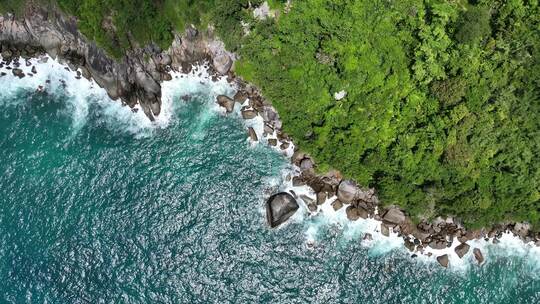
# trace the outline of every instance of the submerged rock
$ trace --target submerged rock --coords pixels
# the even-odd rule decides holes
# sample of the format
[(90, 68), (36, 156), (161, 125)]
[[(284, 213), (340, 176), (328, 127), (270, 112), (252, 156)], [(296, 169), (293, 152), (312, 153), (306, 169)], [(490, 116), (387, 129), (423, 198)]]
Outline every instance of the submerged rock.
[(270, 227), (274, 228), (278, 226), (288, 220), (299, 208), (298, 204), (294, 197), (290, 194), (285, 192), (281, 192), (273, 195), (267, 200), (266, 205), (266, 211), (267, 221)]
[(447, 254), (442, 255), (437, 257), (437, 261), (438, 261), (440, 265), (446, 268), (447, 268), (449, 263), (449, 259)]

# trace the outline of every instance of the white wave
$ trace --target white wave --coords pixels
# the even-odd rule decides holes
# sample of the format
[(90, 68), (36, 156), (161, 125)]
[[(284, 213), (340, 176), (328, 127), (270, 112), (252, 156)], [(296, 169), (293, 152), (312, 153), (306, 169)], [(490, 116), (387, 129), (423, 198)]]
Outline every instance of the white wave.
[[(122, 105), (120, 101), (111, 100), (104, 89), (99, 87), (93, 80), (77, 77), (76, 71), (72, 71), (57, 60), (47, 56), (27, 60), (31, 64), (26, 66), (25, 59), (19, 58), (20, 68), (26, 76), (21, 79), (13, 75), (12, 70), (7, 69), (5, 65), (0, 71), (7, 74), (0, 78), (0, 85), (2, 89), (0, 93), (0, 105), (8, 100), (15, 102), (22, 102), (26, 100), (14, 100), (13, 96), (23, 91), (42, 91), (47, 94), (66, 97), (66, 109), (72, 120), (72, 128), (74, 133), (78, 132), (87, 122), (89, 114), (90, 105), (94, 103), (105, 117), (106, 124), (116, 131), (121, 130), (139, 136), (149, 135), (152, 130), (160, 125), (154, 124), (140, 111), (133, 113), (130, 108)], [(32, 66), (36, 68), (37, 74), (32, 74)], [(11, 67), (15, 67), (12, 62)]]
[[(380, 256), (392, 251), (397, 250), (409, 255), (415, 254), (418, 262), (437, 264), (436, 258), (441, 255), (448, 254), (449, 262), (449, 270), (457, 272), (464, 273), (472, 267), (478, 267), (473, 254), (474, 247), (480, 249), (487, 263), (502, 257), (514, 257), (526, 259), (531, 272), (540, 272), (540, 248), (531, 243), (526, 244), (518, 237), (509, 232), (503, 234), (495, 245), (492, 240), (479, 239), (467, 242), (470, 246), (468, 253), (461, 259), (454, 250), (460, 243), (456, 237), (450, 247), (440, 250), (436, 250), (429, 247), (425, 248), (423, 252), (410, 252), (404, 245), (404, 239), (390, 229), (390, 236), (384, 236), (381, 232), (381, 222), (371, 218), (351, 221), (346, 216), (346, 205), (336, 211), (331, 204), (337, 197), (335, 196), (328, 198), (318, 209), (315, 213), (311, 214), (301, 198), (304, 194), (315, 201), (317, 195), (309, 186), (301, 186), (293, 187), (291, 178), (300, 174), (300, 169), (296, 166), (292, 166), (284, 171), (280, 191), (294, 192), (297, 196), (297, 200), (300, 206), (299, 210), (289, 222), (304, 225), (306, 247), (310, 248), (318, 245), (322, 235), (329, 229), (337, 229), (341, 231), (340, 237), (341, 241), (348, 242), (352, 241), (356, 242), (361, 241), (362, 246), (368, 248), (369, 255)], [(369, 232), (371, 239), (363, 239)]]

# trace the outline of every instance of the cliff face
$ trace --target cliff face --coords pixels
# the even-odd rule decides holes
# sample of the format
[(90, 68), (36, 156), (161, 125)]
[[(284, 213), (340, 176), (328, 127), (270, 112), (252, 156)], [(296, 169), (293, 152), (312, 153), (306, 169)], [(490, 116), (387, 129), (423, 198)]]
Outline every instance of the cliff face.
[(133, 47), (123, 58), (116, 60), (109, 56), (93, 42), (89, 40), (77, 30), (77, 19), (65, 15), (56, 8), (46, 8), (29, 4), (20, 18), (10, 15), (0, 16), (0, 45), (3, 59), (8, 60), (14, 56), (29, 57), (39, 53), (46, 53), (53, 57), (67, 61), (73, 69), (81, 68), (83, 76), (93, 79), (106, 90), (112, 99), (119, 99), (131, 106), (140, 104), (146, 115), (151, 119), (160, 114), (161, 102), (161, 81), (170, 79), (169, 70), (188, 69), (193, 62), (208, 59), (213, 66), (215, 73), (227, 74), (232, 65), (233, 55), (225, 51), (223, 43), (214, 39), (211, 30), (201, 34), (193, 28), (188, 28), (184, 34), (176, 36), (171, 48), (165, 52), (152, 45), (143, 48)]

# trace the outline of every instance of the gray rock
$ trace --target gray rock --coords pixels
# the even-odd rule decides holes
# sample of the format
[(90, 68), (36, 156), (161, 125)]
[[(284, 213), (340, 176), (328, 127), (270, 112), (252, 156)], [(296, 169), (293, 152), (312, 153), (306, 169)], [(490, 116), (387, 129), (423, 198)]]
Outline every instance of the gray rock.
[(255, 118), (257, 116), (257, 112), (253, 110), (249, 109), (243, 109), (241, 113), (242, 113), (242, 118), (246, 120)]
[(358, 190), (356, 183), (350, 180), (343, 180), (339, 185), (337, 193), (338, 199), (342, 201), (343, 202), (348, 203), (352, 202), (355, 198), (356, 194)]
[(325, 192), (318, 192), (317, 194), (317, 198), (316, 200), (318, 205), (323, 205), (327, 198), (327, 196)]
[(448, 255), (446, 254), (442, 255), (437, 257), (437, 261), (438, 261), (440, 265), (446, 268), (448, 267), (449, 262)]
[(390, 235), (389, 228), (386, 224), (382, 223), (381, 224), (381, 232), (384, 236), (388, 237)]
[(473, 249), (473, 254), (475, 258), (479, 265), (481, 265), (484, 261), (484, 257), (480, 249), (476, 248)]
[(290, 144), (289, 142), (284, 142), (280, 145), (280, 149), (283, 150), (285, 150), (289, 148)]
[(456, 247), (455, 250), (456, 254), (461, 258), (469, 251), (470, 247), (469, 245), (465, 243), (462, 243)]
[(18, 68), (16, 68), (12, 69), (12, 71), (13, 75), (19, 78), (24, 78), (25, 76), (25, 75), (22, 70)]
[(428, 244), (431, 248), (435, 249), (440, 250), (447, 248), (447, 242), (444, 240), (433, 240)]
[(334, 210), (336, 211), (342, 208), (343, 207), (343, 203), (338, 199), (337, 199), (331, 204)]
[(233, 61), (229, 55), (227, 54), (223, 54), (213, 58), (213, 65), (216, 71), (222, 75), (226, 75), (232, 67)]
[(294, 187), (302, 186), (305, 185), (305, 181), (299, 176), (294, 176), (292, 179), (292, 183)]
[(268, 141), (269, 145), (273, 146), (277, 146), (277, 139), (268, 139)]
[(235, 104), (234, 100), (224, 95), (218, 95), (217, 98), (217, 102), (220, 106), (225, 108), (227, 113), (231, 113), (234, 109), (234, 104)]
[(255, 131), (252, 127), (249, 127), (248, 130), (249, 136), (251, 140), (255, 142), (258, 141), (258, 137)]
[(248, 97), (246, 92), (241, 90), (240, 90), (236, 92), (233, 98), (235, 102), (242, 104), (246, 101)]
[(396, 208), (390, 208), (383, 216), (383, 220), (384, 220), (391, 223), (398, 224), (404, 223), (406, 219), (405, 215), (400, 209)]
[(359, 219), (360, 217), (357, 211), (357, 210), (358, 209), (353, 206), (349, 206), (346, 208), (346, 212), (347, 218), (351, 221), (355, 221)]
[(299, 206), (294, 197), (290, 194), (285, 192), (281, 192), (273, 195), (267, 200), (266, 205), (266, 211), (267, 221), (270, 227), (274, 228), (280, 225), (288, 220), (299, 208)]
[(302, 170), (306, 170), (313, 169), (314, 165), (313, 161), (309, 157), (305, 157), (300, 163), (300, 167)]
[(315, 202), (315, 200), (306, 195), (301, 195), (300, 197), (304, 202), (307, 205), (311, 204)]
[(368, 233), (365, 233), (363, 237), (363, 240), (370, 241), (374, 240), (373, 239), (373, 238), (372, 234)]

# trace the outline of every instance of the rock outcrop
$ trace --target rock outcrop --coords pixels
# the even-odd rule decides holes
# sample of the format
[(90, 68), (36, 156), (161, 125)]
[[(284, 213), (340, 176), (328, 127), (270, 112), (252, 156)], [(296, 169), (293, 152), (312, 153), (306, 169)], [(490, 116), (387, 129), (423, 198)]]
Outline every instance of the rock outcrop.
[(0, 16), (0, 46), (3, 59), (8, 60), (12, 57), (25, 56), (29, 57), (44, 53), (68, 62), (73, 70), (81, 69), (81, 74), (94, 79), (98, 85), (104, 88), (113, 100), (119, 99), (131, 106), (140, 104), (145, 114), (152, 120), (161, 112), (161, 81), (171, 79), (170, 70), (178, 70), (187, 65), (209, 58), (215, 72), (222, 75), (227, 74), (233, 63), (234, 55), (226, 51), (222, 42), (214, 38), (212, 28), (202, 34), (190, 27), (181, 35), (177, 34), (171, 48), (165, 51), (154, 45), (141, 47), (133, 46), (121, 59), (113, 59), (104, 51), (78, 31), (76, 18), (65, 15), (53, 6), (49, 6), (28, 2), (21, 18), (10, 15)]
[(295, 198), (290, 194), (285, 192), (281, 192), (273, 195), (267, 200), (266, 205), (266, 211), (267, 221), (269, 225), (273, 228), (278, 226), (286, 221), (298, 210), (299, 206)]

